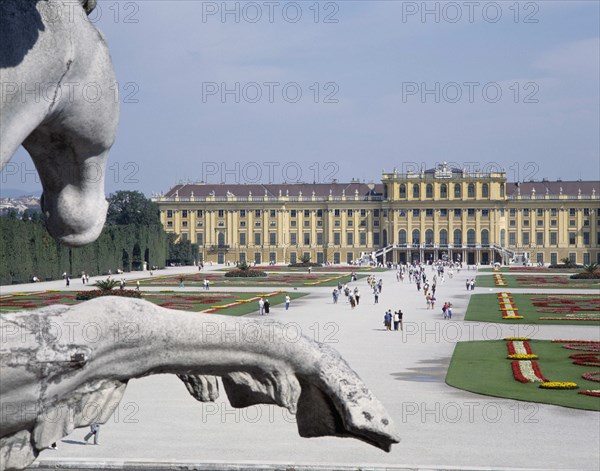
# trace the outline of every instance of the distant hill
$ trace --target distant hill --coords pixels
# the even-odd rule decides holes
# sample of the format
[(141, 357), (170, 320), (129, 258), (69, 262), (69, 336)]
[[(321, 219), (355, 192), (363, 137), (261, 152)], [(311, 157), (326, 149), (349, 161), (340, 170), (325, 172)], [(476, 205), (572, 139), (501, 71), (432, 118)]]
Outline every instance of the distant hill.
[(25, 190), (10, 188), (4, 188), (0, 183), (0, 198), (17, 198), (27, 196), (33, 196), (37, 197), (41, 196), (42, 190), (28, 190), (30, 191)]

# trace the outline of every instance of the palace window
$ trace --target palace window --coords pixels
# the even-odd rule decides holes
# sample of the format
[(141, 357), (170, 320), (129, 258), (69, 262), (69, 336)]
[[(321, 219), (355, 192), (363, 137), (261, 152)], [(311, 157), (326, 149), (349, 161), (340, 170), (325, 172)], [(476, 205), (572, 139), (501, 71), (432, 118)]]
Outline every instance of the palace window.
[(413, 198), (419, 198), (420, 196), (420, 189), (418, 184), (414, 184), (413, 187)]
[(168, 218), (172, 218), (173, 216), (173, 210), (167, 210), (167, 216)]
[(323, 211), (322, 209), (318, 209), (317, 212), (317, 217), (321, 218), (323, 215)]
[(469, 217), (474, 217), (475, 215), (475, 209), (471, 208), (470, 207), (467, 211), (468, 218)]
[(457, 183), (457, 184), (454, 185), (454, 198), (461, 198), (461, 185)]
[[(407, 235), (406, 230), (402, 229), (401, 229), (398, 234), (398, 243), (401, 244), (406, 244), (407, 242)], [(600, 238), (600, 234), (599, 232), (599, 236)]]
[(447, 186), (446, 184), (442, 184), (440, 187), (440, 197), (442, 198), (446, 198), (448, 197)]
[(523, 232), (522, 235), (522, 244), (525, 245), (529, 245), (530, 243), (530, 233), (528, 232)]
[(433, 244), (434, 234), (432, 229), (427, 229), (425, 232), (425, 243), (428, 244)]
[(551, 207), (550, 212), (551, 217), (556, 217), (557, 215), (557, 208), (552, 208)]
[[(246, 210), (240, 210), (240, 218), (245, 218), (246, 216)], [(198, 216), (200, 216), (199, 214)]]
[(481, 232), (481, 243), (485, 245), (488, 245), (489, 243), (489, 232), (487, 229), (483, 229)]
[(290, 217), (292, 218), (296, 218), (297, 216), (297, 211), (295, 210), (291, 210), (290, 213)]
[(448, 233), (446, 229), (442, 229), (441, 231), (440, 229), (440, 244), (445, 245), (449, 244), (448, 243)]
[(304, 210), (304, 217), (306, 218), (310, 217), (310, 210)]
[(412, 243), (415, 244), (420, 244), (420, 230), (418, 229), (414, 229), (412, 232)]
[(271, 209), (269, 213), (269, 214), (271, 218), (275, 218), (276, 216), (276, 211), (273, 209)]
[(374, 232), (373, 235), (373, 242), (376, 246), (380, 245), (380, 233), (378, 232)]
[(590, 233), (588, 232), (584, 232), (582, 233), (583, 237), (583, 244), (586, 245), (590, 245)]
[(269, 235), (269, 244), (273, 246), (274, 245), (276, 245), (276, 238), (277, 240), (276, 233), (274, 232), (270, 232)]
[(262, 210), (258, 209), (256, 210), (255, 211), (255, 217), (260, 217), (261, 215), (261, 211)]
[(187, 218), (188, 216), (188, 210), (182, 210), (182, 218)]
[(334, 245), (340, 245), (341, 241), (341, 233), (339, 232), (335, 232), (333, 233), (334, 239)]
[(489, 186), (487, 183), (483, 183), (481, 188), (482, 192), (482, 197), (484, 198), (488, 198), (489, 196)]
[(347, 209), (347, 215), (348, 217), (352, 217), (353, 215), (353, 210), (351, 209)]
[(290, 244), (293, 245), (297, 245), (297, 233), (293, 232), (291, 232), (290, 235)]
[(243, 246), (247, 245), (246, 244), (246, 233), (240, 232), (239, 235), (239, 244)]
[(361, 209), (360, 212), (360, 216), (362, 217), (366, 217), (366, 209)]
[(462, 243), (462, 231), (459, 229), (455, 229), (454, 232), (454, 237), (453, 244), (457, 245), (461, 245)]
[(254, 244), (257, 245), (261, 245), (261, 233), (257, 232), (258, 233), (254, 233)]
[(224, 210), (218, 210), (218, 217), (220, 218), (224, 217)]
[(353, 233), (351, 232), (347, 232), (347, 236), (346, 237), (347, 241), (347, 245), (353, 245), (354, 241), (353, 240)]
[(576, 241), (576, 233), (574, 232), (569, 232), (569, 244), (571, 245), (575, 245)]
[(448, 210), (444, 208), (445, 209), (440, 209), (440, 216), (443, 217), (447, 217), (448, 213)]
[(470, 198), (474, 198), (475, 196), (475, 186), (473, 183), (469, 183), (467, 189), (469, 199)]
[(516, 233), (514, 232), (509, 232), (509, 245), (511, 246), (515, 246), (516, 244)]
[(196, 243), (199, 245), (203, 245), (203, 233), (201, 232), (197, 232), (196, 235)]
[(419, 217), (420, 215), (420, 210), (418, 209), (413, 209), (412, 213), (413, 217)]
[(433, 198), (433, 185), (431, 184), (427, 184), (426, 187), (426, 198)]
[(539, 217), (543, 217), (544, 213), (544, 209), (540, 208), (538, 208), (537, 211), (537, 216)]
[(340, 209), (335, 209), (334, 212), (334, 216), (336, 217), (340, 217)]
[[(530, 210), (527, 208), (522, 210), (524, 218), (525, 217), (529, 217), (530, 215)], [(511, 210), (511, 212), (513, 211), (515, 210)], [(513, 215), (512, 213), (511, 215)]]
[(537, 232), (536, 235), (536, 244), (539, 246), (543, 246), (544, 244), (544, 233), (542, 232)]
[(426, 209), (425, 212), (426, 217), (433, 217), (433, 209)]
[(321, 232), (317, 232), (317, 245), (322, 246), (323, 244), (323, 233)]
[(454, 216), (456, 217), (460, 217), (462, 213), (461, 209), (454, 209)]
[(553, 231), (552, 231), (548, 234), (550, 234), (550, 245), (557, 245), (558, 233), (559, 232)]
[(474, 229), (469, 229), (467, 232), (467, 244), (475, 244), (476, 242), (476, 233)]
[(569, 211), (569, 216), (574, 217), (576, 214), (576, 209), (574, 208), (570, 208)]
[(196, 212), (196, 216), (199, 217), (203, 217), (203, 210), (197, 210)]
[(361, 232), (359, 235), (359, 237), (360, 245), (365, 246), (367, 243), (367, 236), (366, 232)]
[(373, 211), (373, 215), (374, 217), (378, 217), (380, 216), (380, 212), (379, 209), (374, 209)]
[(481, 216), (484, 217), (489, 217), (489, 209), (482, 209), (481, 212)]
[(399, 188), (399, 197), (402, 198), (406, 198), (406, 186), (403, 184), (401, 184)]
[(347, 227), (351, 227), (353, 226), (353, 222), (352, 220), (348, 220), (347, 223)]

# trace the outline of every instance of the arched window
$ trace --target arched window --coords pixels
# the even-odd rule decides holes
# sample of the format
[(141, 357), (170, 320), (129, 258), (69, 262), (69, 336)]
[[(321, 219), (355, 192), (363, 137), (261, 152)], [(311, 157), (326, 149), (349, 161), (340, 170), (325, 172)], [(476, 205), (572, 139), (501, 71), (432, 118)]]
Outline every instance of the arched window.
[(446, 229), (442, 229), (441, 231), (440, 229), (440, 244), (445, 245), (449, 244), (448, 243), (448, 233)]
[(461, 198), (461, 185), (457, 183), (457, 184), (454, 185), (454, 198)]
[(503, 247), (505, 247), (506, 243), (506, 233), (505, 229), (501, 229), (500, 234), (500, 245)]
[(406, 198), (406, 186), (405, 184), (401, 184), (399, 188), (399, 192), (400, 198)]
[(481, 188), (482, 190), (482, 197), (484, 198), (488, 198), (489, 196), (489, 186), (487, 183), (483, 183)]
[(386, 201), (388, 198), (388, 186), (386, 183), (384, 186), (384, 192), (383, 197)]
[(475, 234), (476, 234), (474, 229), (469, 229), (467, 232), (467, 244), (475, 244), (476, 242), (476, 238)]
[(454, 229), (454, 235), (453, 244), (457, 245), (461, 245), (462, 243), (462, 232), (460, 229), (456, 229), (455, 231)]
[(500, 186), (500, 197), (503, 198), (504, 198), (505, 194), (505, 190), (504, 183), (501, 183)]
[(407, 242), (407, 235), (406, 230), (402, 229), (401, 229), (398, 234), (398, 243), (401, 244), (406, 244)]
[(433, 242), (434, 234), (432, 229), (427, 229), (425, 233), (425, 243), (428, 244), (433, 244)]
[(448, 196), (447, 190), (447, 186), (446, 184), (442, 184), (440, 187), (440, 197), (443, 198), (447, 198)]
[(481, 243), (486, 245), (489, 244), (489, 232), (487, 229), (483, 229), (481, 232)]
[(426, 187), (426, 198), (433, 198), (433, 185), (431, 184), (427, 184)]
[(218, 235), (218, 245), (220, 246), (224, 246), (225, 244), (225, 235), (223, 232), (219, 232)]
[(473, 183), (469, 183), (468, 186), (468, 197), (470, 198), (474, 198), (475, 196), (475, 186)]
[(419, 198), (420, 196), (420, 191), (419, 186), (418, 184), (414, 184), (413, 187), (413, 198)]
[(419, 229), (414, 229), (412, 232), (412, 243), (415, 244), (420, 244), (420, 233)]

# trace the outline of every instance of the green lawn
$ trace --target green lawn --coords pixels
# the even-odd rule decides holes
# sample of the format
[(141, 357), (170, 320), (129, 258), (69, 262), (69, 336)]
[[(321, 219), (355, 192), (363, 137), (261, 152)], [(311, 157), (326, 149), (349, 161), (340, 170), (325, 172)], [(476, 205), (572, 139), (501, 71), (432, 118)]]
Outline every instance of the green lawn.
[(505, 286), (496, 286), (493, 274), (486, 274), (477, 276), (476, 281), (476, 286), (480, 287), (513, 288), (531, 288), (535, 289), (544, 288), (575, 289), (600, 289), (600, 280), (575, 280), (559, 273), (550, 273), (542, 275), (528, 274), (501, 274), (506, 284)]
[[(142, 292), (143, 299), (166, 308), (196, 312), (208, 310), (215, 306), (221, 306), (229, 304), (235, 304), (223, 309), (215, 309), (210, 312), (224, 315), (241, 316), (258, 310), (257, 297), (272, 293), (256, 292), (252, 293), (218, 292), (212, 290), (204, 292)], [(32, 309), (55, 304), (76, 304), (80, 302), (75, 299), (77, 293), (71, 292), (45, 292), (32, 294), (5, 296), (0, 299), (0, 312), (4, 312), (27, 309)], [(308, 294), (294, 291), (289, 293), (281, 292), (268, 296), (272, 307), (277, 310), (283, 308), (282, 304), (285, 300), (285, 295), (288, 294), (292, 300), (291, 304), (293, 307), (293, 301)], [(235, 302), (238, 300), (251, 300), (245, 303)]]
[[(472, 294), (465, 316), (466, 321), (476, 321), (502, 323), (541, 324), (567, 324), (600, 326), (598, 297), (591, 295), (583, 295), (555, 294), (549, 295), (510, 293), (519, 314), (523, 316), (523, 319), (504, 319), (500, 310), (500, 306), (497, 294)], [(562, 312), (540, 312), (540, 310), (571, 310), (578, 309), (563, 305), (564, 301), (576, 301), (581, 301), (580, 306), (586, 308), (572, 313)], [(580, 317), (594, 315), (598, 320), (581, 321), (569, 320), (569, 317)], [(551, 300), (551, 307), (534, 306), (533, 302), (543, 302)], [(540, 317), (560, 317), (566, 320), (550, 320), (540, 319)]]
[(456, 346), (446, 378), (446, 383), (457, 388), (485, 395), (534, 402), (551, 404), (580, 409), (600, 411), (600, 398), (578, 394), (580, 390), (599, 389), (599, 384), (582, 378), (581, 374), (593, 371), (597, 368), (574, 365), (568, 355), (576, 352), (562, 348), (561, 344), (548, 341), (530, 341), (532, 351), (539, 356), (538, 364), (544, 377), (551, 381), (571, 381), (578, 384), (579, 390), (541, 390), (536, 383), (521, 383), (514, 379), (511, 367), (511, 361), (507, 359), (507, 341), (481, 341), (459, 342)]

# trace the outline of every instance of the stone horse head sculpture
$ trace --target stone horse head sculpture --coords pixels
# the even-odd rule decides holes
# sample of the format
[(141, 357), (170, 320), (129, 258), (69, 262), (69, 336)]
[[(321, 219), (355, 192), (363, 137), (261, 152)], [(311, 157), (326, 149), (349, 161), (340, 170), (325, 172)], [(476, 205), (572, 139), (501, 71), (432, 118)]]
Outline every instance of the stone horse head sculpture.
[[(198, 401), (214, 401), (218, 395), (218, 376), (233, 407), (245, 407), (260, 403), (281, 405), (296, 414), (299, 433), (303, 437), (331, 436), (354, 437), (387, 451), (399, 440), (387, 412), (335, 350), (304, 337), (294, 342), (287, 341), (283, 325), (212, 315), (208, 316), (164, 309), (145, 301), (105, 297), (70, 307), (57, 305), (30, 312), (5, 313), (0, 316), (0, 471), (23, 469), (35, 459), (40, 451), (78, 427), (108, 420), (123, 394), (129, 379), (157, 373), (176, 373)], [(4, 167), (21, 143), (32, 156), (43, 184), (42, 206), (50, 233), (64, 244), (81, 245), (95, 240), (103, 227), (107, 205), (103, 192), (106, 157), (115, 137), (118, 118), (118, 102), (113, 96), (115, 77), (106, 44), (98, 31), (86, 18), (96, 0), (81, 0), (73, 13), (73, 0), (0, 0), (0, 74), (2, 89), (0, 129), (0, 159)], [(91, 418), (82, 412), (89, 400), (102, 406), (100, 416)], [(80, 327), (93, 324), (102, 334), (91, 343)], [(77, 92), (91, 82), (102, 91), (92, 99)], [(90, 179), (86, 168), (102, 169), (100, 175)], [(135, 328), (132, 332), (118, 332), (123, 325)]]
[(100, 32), (87, 19), (86, 12), (93, 10), (96, 0), (80, 0), (81, 6), (72, 0), (3, 0), (0, 4), (0, 65), (1, 81), (0, 168), (4, 168), (21, 143), (31, 156), (40, 176), (43, 188), (42, 209), (46, 216), (48, 229), (52, 236), (67, 245), (78, 246), (92, 242), (98, 237), (104, 224), (107, 206), (104, 194), (104, 182), (107, 154), (115, 139), (119, 113), (119, 103), (115, 93), (116, 80), (107, 46)]

